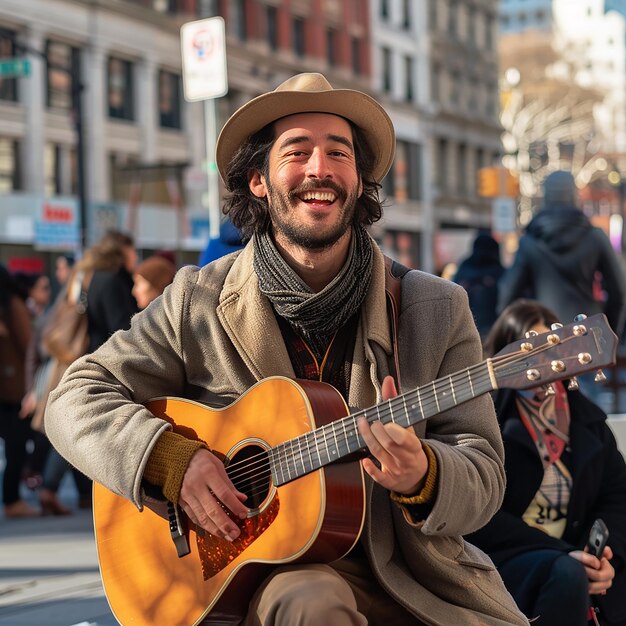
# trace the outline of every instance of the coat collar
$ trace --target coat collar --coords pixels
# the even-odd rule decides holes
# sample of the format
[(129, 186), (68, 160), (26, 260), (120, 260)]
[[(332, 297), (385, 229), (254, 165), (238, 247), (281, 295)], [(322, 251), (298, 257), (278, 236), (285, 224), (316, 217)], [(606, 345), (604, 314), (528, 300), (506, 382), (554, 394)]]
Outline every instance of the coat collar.
[[(295, 375), (270, 302), (260, 291), (257, 277), (253, 267), (254, 247), (250, 241), (234, 262), (225, 280), (216, 312), (221, 324), (257, 381), (270, 376), (280, 375), (293, 378)], [(374, 356), (367, 343), (372, 342), (378, 344), (388, 356), (393, 351), (386, 309), (384, 256), (372, 239), (373, 253), (373, 267), (370, 287), (364, 301), (357, 339), (351, 384), (361, 391), (365, 388), (379, 387), (372, 373), (375, 369)], [(268, 343), (273, 347), (268, 350)], [(378, 392), (373, 397), (375, 402)]]

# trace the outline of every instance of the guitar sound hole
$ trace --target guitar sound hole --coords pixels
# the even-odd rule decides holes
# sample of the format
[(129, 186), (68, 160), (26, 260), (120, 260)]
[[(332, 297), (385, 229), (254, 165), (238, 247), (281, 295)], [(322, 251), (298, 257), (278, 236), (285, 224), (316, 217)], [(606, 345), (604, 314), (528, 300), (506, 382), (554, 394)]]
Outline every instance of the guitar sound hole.
[(271, 472), (268, 455), (265, 449), (257, 445), (248, 445), (239, 449), (230, 459), (227, 465), (226, 470), (234, 485), (237, 489), (249, 497), (244, 504), (253, 511), (261, 509), (269, 494), (272, 486), (271, 479)]

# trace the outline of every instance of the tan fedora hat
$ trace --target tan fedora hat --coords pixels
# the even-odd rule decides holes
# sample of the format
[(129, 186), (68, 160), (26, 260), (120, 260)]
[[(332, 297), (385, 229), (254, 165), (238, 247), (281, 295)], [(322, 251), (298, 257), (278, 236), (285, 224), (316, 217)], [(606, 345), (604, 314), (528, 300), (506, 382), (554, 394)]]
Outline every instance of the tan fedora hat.
[(318, 73), (302, 73), (289, 78), (274, 90), (256, 97), (237, 110), (224, 125), (218, 138), (216, 150), (216, 163), (221, 176), (225, 180), (226, 169), (236, 151), (243, 142), (267, 125), (283, 117), (294, 114), (312, 112), (335, 114), (351, 121), (362, 130), (375, 156), (375, 162), (372, 174), (374, 180), (379, 183), (392, 165), (395, 151), (395, 134), (392, 122), (382, 106), (371, 97), (362, 92), (350, 89), (333, 89), (325, 77)]

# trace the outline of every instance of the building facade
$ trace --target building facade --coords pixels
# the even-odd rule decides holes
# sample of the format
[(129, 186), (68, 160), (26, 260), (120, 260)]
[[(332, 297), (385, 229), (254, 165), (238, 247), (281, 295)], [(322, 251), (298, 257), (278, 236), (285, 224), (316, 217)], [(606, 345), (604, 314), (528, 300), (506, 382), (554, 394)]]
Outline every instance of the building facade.
[[(179, 27), (185, 22), (220, 15), (225, 19), (229, 90), (216, 104), (218, 129), (241, 104), (301, 71), (322, 71), (334, 86), (360, 89), (378, 98), (389, 111), (398, 132), (397, 159), (382, 186), (387, 203), (385, 219), (374, 232), (394, 255), (431, 272), (437, 270), (435, 238), (438, 232), (489, 226), (489, 207), (476, 196), (476, 168), (491, 163), (499, 154), (495, 46), (495, 0), (231, 0), (28, 0), (5, 0), (0, 6), (0, 58), (28, 58), (31, 72), (24, 76), (0, 75), (0, 261), (16, 255), (75, 246), (81, 204), (87, 214), (87, 244), (111, 225), (135, 233), (140, 249), (177, 248), (183, 261), (194, 261), (208, 236), (206, 136), (203, 103), (183, 101)], [(77, 120), (77, 93), (80, 98), (81, 120)]]

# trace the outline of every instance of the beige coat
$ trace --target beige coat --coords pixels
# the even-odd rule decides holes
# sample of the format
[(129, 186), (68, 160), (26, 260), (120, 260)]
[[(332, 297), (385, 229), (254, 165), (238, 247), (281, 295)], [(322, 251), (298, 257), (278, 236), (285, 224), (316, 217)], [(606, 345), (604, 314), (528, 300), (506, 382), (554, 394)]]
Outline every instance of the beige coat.
[[(141, 403), (160, 395), (181, 396), (218, 406), (228, 404), (258, 380), (272, 375), (295, 376), (269, 301), (260, 292), (252, 264), (253, 250), (250, 245), (239, 254), (230, 255), (200, 270), (190, 267), (180, 270), (174, 282), (159, 299), (133, 318), (130, 330), (117, 332), (103, 347), (72, 365), (47, 405), (46, 430), (54, 446), (84, 473), (142, 507), (141, 476), (155, 441), (168, 425), (148, 412)], [(431, 513), (423, 524), (410, 524), (383, 488), (367, 480), (368, 506), (363, 538), (374, 571), (385, 589), (426, 623), (439, 626), (527, 624), (504, 587), (489, 558), (460, 537), (484, 525), (499, 507), (504, 493), (503, 448), (491, 400), (485, 395), (418, 425), (417, 434), (426, 437), (438, 460), (438, 493)], [(420, 272), (411, 272), (403, 279), (400, 324), (400, 353), (403, 391), (466, 368), (480, 359), (480, 343), (462, 287)], [(388, 369), (391, 341), (384, 298), (384, 258), (376, 247), (371, 288), (364, 304), (356, 343), (349, 398), (351, 408), (367, 408), (381, 399), (380, 381)]]

